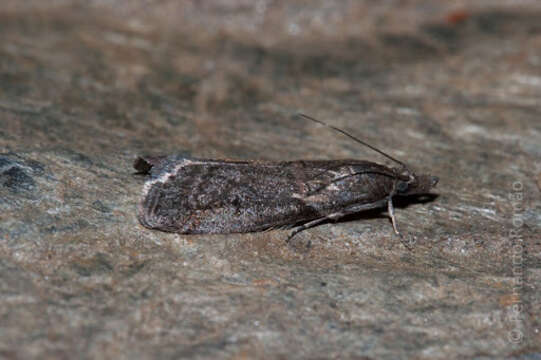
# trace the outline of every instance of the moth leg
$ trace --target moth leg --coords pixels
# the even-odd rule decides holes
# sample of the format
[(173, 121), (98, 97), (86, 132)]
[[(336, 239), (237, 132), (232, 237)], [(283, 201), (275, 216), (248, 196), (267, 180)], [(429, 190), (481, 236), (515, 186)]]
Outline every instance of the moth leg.
[(372, 203), (364, 204), (358, 204), (352, 205), (343, 209), (342, 211), (333, 213), (298, 226), (292, 229), (286, 241), (287, 244), (291, 239), (294, 236), (298, 233), (321, 223), (328, 220), (336, 220), (347, 215), (355, 213), (366, 210), (377, 208), (384, 206), (388, 199), (384, 199)]
[(333, 214), (330, 215), (325, 217), (319, 218), (314, 220), (298, 226), (292, 229), (286, 240), (286, 243), (290, 243), (289, 242), (296, 234), (300, 232), (323, 222), (331, 218), (330, 216), (335, 215)]
[(399, 232), (395, 216), (394, 211), (394, 207), (392, 201), (392, 197), (389, 197), (388, 202), (387, 200), (388, 208), (388, 212), (392, 222), (393, 229), (396, 235), (401, 236), (400, 232)]
[(408, 250), (412, 250), (412, 249), (415, 242), (414, 238), (413, 241), (409, 235), (407, 240), (400, 232), (399, 232), (394, 212), (394, 208), (392, 202), (392, 197), (390, 196), (388, 200), (388, 208), (389, 216), (390, 216), (395, 234), (399, 237), (402, 243)]

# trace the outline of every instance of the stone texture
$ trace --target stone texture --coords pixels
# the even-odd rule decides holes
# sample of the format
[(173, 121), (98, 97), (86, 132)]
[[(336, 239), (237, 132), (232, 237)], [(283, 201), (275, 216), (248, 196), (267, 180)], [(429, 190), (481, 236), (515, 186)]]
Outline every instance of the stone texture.
[[(538, 1), (509, 2), (363, 1), (241, 1), (177, 2), (64, 0), (52, 2), (6, 0), (0, 12), (0, 358), (130, 358), (269, 358), (478, 359), (491, 358), (536, 359), (541, 358), (541, 240), (541, 179), (541, 7)], [(436, 196), (398, 202), (397, 217), (403, 231), (416, 237), (415, 250), (407, 251), (393, 235), (385, 212), (370, 212), (300, 233), (292, 247), (284, 244), (287, 232), (277, 231), (239, 235), (186, 236), (149, 231), (138, 224), (134, 214), (143, 180), (133, 174), (131, 163), (137, 154), (182, 152), (200, 157), (279, 160), (350, 157), (385, 161), (334, 132), (291, 116), (300, 110), (341, 127), (404, 160), (414, 168), (441, 177)]]

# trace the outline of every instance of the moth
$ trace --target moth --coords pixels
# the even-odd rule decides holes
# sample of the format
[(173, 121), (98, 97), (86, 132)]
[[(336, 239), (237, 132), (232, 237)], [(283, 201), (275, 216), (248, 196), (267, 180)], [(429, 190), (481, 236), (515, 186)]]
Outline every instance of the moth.
[(133, 164), (137, 172), (147, 176), (137, 214), (139, 222), (147, 228), (185, 234), (246, 233), (286, 227), (291, 229), (287, 241), (299, 232), (328, 220), (336, 220), (348, 215), (371, 209), (387, 207), (395, 234), (400, 236), (393, 207), (393, 197), (427, 193), (439, 182), (437, 177), (424, 174), (417, 175), (402, 162), (342, 130), (303, 114), (298, 114), (304, 118), (331, 128), (386, 157), (399, 166), (391, 167), (368, 161), (351, 159), (333, 160), (261, 161), (244, 161), (199, 159), (180, 155), (158, 156), (139, 156)]

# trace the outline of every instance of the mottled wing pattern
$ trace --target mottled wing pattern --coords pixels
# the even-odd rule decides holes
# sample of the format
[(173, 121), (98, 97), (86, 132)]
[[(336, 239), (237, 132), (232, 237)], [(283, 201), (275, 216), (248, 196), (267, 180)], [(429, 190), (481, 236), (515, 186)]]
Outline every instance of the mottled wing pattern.
[(390, 188), (394, 174), (391, 169), (374, 163), (353, 160), (329, 161), (253, 162), (205, 160), (176, 157), (157, 157), (148, 167), (139, 164), (139, 168), (150, 169), (150, 177), (145, 184), (143, 198), (139, 206), (138, 216), (141, 223), (147, 227), (164, 231), (184, 233), (227, 233), (259, 231), (323, 217), (345, 206), (358, 203), (369, 203), (381, 199)]

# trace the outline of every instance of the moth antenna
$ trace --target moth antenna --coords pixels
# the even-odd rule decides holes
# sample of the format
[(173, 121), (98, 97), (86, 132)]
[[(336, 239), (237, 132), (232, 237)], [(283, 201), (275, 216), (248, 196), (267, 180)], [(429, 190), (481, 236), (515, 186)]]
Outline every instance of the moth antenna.
[(298, 115), (304, 118), (320, 124), (332, 129), (367, 147), (375, 151), (393, 161), (401, 165), (405, 169), (409, 171), (407, 167), (404, 163), (389, 155), (375, 147), (365, 142), (354, 136), (339, 128), (316, 119), (310, 116), (306, 115), (302, 113), (298, 113)]

